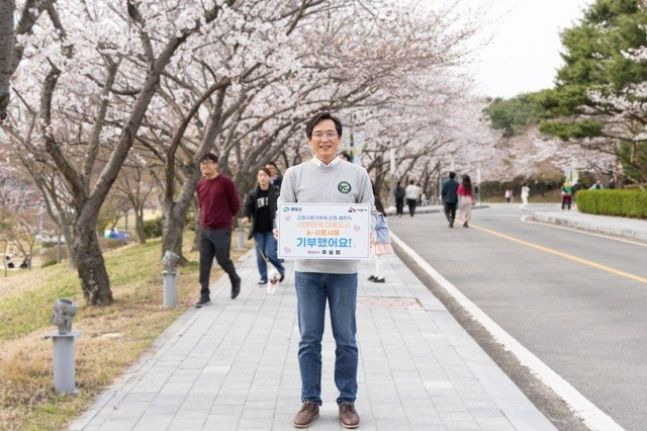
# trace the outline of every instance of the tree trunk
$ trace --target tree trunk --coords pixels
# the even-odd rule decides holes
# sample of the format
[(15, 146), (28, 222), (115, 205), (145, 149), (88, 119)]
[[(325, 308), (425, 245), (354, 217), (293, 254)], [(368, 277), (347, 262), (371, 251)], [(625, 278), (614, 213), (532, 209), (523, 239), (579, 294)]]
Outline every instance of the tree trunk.
[(186, 210), (182, 212), (177, 210), (177, 205), (173, 204), (171, 210), (165, 211), (163, 219), (163, 231), (162, 254), (169, 250), (175, 253), (180, 257), (179, 264), (185, 264), (189, 260), (185, 258), (182, 253), (183, 235), (183, 231), (185, 224), (185, 220)]
[(108, 276), (101, 250), (93, 223), (87, 222), (83, 223), (77, 222), (74, 227), (74, 242), (72, 247), (74, 260), (77, 264), (77, 270), (81, 282), (81, 286), (84, 297), (88, 304), (95, 305), (108, 305), (112, 303), (113, 299)]
[(143, 207), (141, 210), (137, 209), (134, 210), (135, 220), (136, 233), (138, 240), (138, 244), (144, 244), (146, 241), (144, 230), (144, 218)]
[(8, 106), (10, 94), (9, 90), (10, 86), (10, 79), (13, 69), (14, 29), (14, 20), (15, 4), (14, 0), (2, 0), (0, 3), (0, 122), (6, 118), (6, 110)]

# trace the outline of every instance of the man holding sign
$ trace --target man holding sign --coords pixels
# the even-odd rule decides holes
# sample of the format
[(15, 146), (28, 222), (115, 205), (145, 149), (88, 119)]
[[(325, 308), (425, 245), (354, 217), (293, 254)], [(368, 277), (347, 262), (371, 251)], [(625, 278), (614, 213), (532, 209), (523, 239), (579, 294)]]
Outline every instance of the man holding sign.
[[(302, 383), (301, 397), (303, 404), (293, 421), (296, 428), (306, 428), (319, 417), (319, 407), (321, 403), (321, 344), (324, 328), (325, 306), (329, 303), (333, 334), (336, 344), (335, 383), (340, 393), (337, 399), (341, 424), (347, 428), (359, 427), (359, 417), (354, 407), (357, 391), (358, 350), (356, 340), (357, 260), (331, 258), (329, 253), (297, 260), (295, 264), (295, 282), (297, 297), (300, 338), (298, 358)], [(372, 207), (374, 199), (369, 178), (365, 169), (337, 157), (342, 135), (342, 125), (339, 119), (328, 113), (319, 113), (306, 126), (306, 134), (313, 153), (313, 159), (290, 168), (285, 173), (278, 201), (279, 205), (292, 203), (349, 204), (340, 206), (348, 209), (353, 204), (369, 204), (365, 211)], [(335, 222), (348, 214), (326, 215)]]

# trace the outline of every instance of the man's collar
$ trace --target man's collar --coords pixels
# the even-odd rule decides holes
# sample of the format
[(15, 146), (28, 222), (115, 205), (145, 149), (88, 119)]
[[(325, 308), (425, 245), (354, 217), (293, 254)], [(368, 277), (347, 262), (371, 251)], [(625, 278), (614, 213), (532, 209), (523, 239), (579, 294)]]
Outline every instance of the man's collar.
[(316, 165), (316, 166), (324, 168), (333, 167), (337, 165), (340, 161), (340, 157), (335, 157), (330, 163), (326, 164), (317, 158), (313, 156), (312, 160)]

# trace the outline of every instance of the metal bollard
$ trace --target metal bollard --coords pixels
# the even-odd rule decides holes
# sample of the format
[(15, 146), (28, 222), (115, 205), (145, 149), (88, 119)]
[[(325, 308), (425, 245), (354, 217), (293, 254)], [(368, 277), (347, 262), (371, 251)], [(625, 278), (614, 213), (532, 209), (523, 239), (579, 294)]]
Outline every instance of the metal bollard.
[(176, 305), (176, 285), (177, 271), (163, 271), (163, 284), (164, 288), (163, 295), (163, 308), (174, 308)]
[(81, 331), (72, 331), (71, 326), (73, 318), (79, 306), (66, 299), (57, 299), (54, 305), (54, 313), (50, 321), (58, 326), (58, 331), (46, 335), (44, 339), (53, 338), (53, 363), (54, 385), (55, 391), (60, 394), (72, 394), (77, 392), (75, 384), (75, 349), (74, 345), (76, 337), (81, 335)]
[(168, 249), (165, 253), (161, 263), (164, 267), (163, 276), (163, 308), (174, 308), (176, 305), (176, 284), (177, 274), (176, 265), (179, 259), (178, 255)]

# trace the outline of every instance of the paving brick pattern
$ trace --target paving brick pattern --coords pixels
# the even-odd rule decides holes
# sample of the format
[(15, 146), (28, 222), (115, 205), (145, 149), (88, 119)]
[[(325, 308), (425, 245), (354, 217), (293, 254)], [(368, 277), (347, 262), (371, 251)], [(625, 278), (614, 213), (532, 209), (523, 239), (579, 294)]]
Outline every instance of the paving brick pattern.
[[(228, 282), (221, 278), (212, 286), (212, 306), (188, 310), (156, 342), (154, 347), (98, 398), (83, 415), (70, 425), (69, 430), (292, 430), (292, 420), (299, 406), (300, 382), (297, 362), (298, 334), (292, 266), (289, 262), (286, 280), (272, 296), (256, 286), (257, 272), (253, 255), (249, 254), (236, 264), (244, 281), (240, 297), (230, 301)], [(358, 409), (362, 430), (492, 430), (550, 430), (555, 429), (456, 322), (442, 305), (394, 255), (385, 258), (386, 284), (375, 284), (367, 281), (373, 262), (361, 263), (358, 308), (358, 336), (360, 352)], [(336, 391), (333, 378), (334, 343), (328, 321), (324, 337), (321, 418), (310, 428), (314, 430), (342, 430), (337, 416)]]

